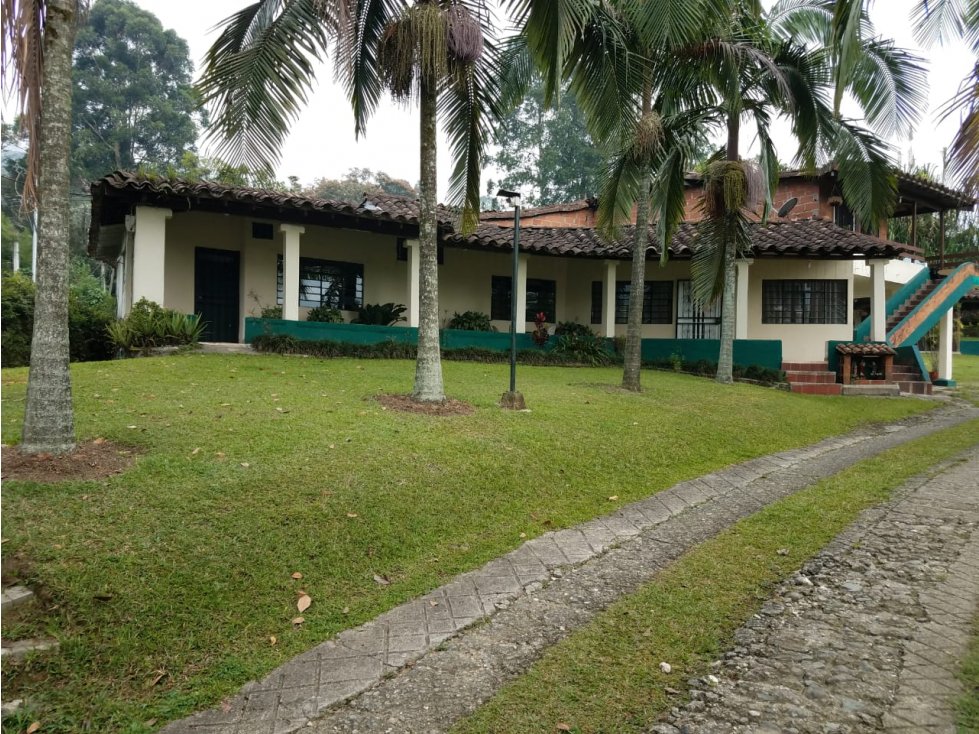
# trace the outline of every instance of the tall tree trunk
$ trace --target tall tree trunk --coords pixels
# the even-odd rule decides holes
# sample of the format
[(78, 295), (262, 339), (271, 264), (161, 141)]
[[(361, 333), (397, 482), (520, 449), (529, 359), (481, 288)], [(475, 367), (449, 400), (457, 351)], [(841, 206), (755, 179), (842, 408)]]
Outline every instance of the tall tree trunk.
[[(736, 244), (730, 237), (726, 237), (724, 244), (724, 287), (722, 297), (722, 307), (718, 366), (715, 379), (722, 383), (733, 383), (733, 350), (736, 315)], [(726, 160), (737, 162), (739, 158), (740, 115), (736, 110), (729, 113), (727, 124), (728, 134), (726, 150)], [(735, 212), (729, 212), (724, 215), (729, 217), (738, 214)]]
[(435, 83), (423, 75), (420, 84), (420, 173), (419, 196), (419, 243), (420, 257), (418, 346), (413, 399), (425, 402), (440, 402), (445, 400), (440, 355), (437, 242), (437, 169), (436, 146), (436, 111), (437, 95)]
[(38, 138), (29, 144), (39, 146), (40, 163), (38, 184), (39, 218), (38, 255), (33, 335), (23, 434), (22, 450), (31, 453), (45, 452), (60, 453), (72, 450), (75, 443), (69, 362), (68, 299), (69, 253), (69, 159), (72, 85), (71, 76), (77, 6), (75, 0), (48, 0), (45, 20), (41, 115)]
[[(637, 392), (641, 391), (640, 375), (641, 371), (642, 318), (645, 290), (645, 277), (646, 255), (649, 237), (649, 219), (650, 207), (649, 194), (652, 182), (652, 172), (648, 167), (644, 170), (640, 186), (640, 197), (637, 203), (637, 208), (633, 246), (630, 292), (622, 388)], [(643, 94), (642, 113), (644, 117), (651, 113), (651, 90), (648, 86)]]

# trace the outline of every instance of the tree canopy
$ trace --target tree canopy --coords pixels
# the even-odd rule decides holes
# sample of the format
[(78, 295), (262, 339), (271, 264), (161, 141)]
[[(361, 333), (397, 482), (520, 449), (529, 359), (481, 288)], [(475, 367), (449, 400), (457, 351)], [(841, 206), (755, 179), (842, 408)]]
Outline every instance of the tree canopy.
[(365, 194), (380, 193), (417, 198), (418, 192), (408, 181), (394, 178), (383, 171), (376, 171), (366, 168), (351, 168), (344, 176), (338, 179), (318, 178), (303, 191), (305, 195), (345, 202), (360, 203), (363, 199)]
[(98, 0), (92, 7), (85, 24), (79, 28), (74, 56), (72, 114), (72, 181), (74, 186), (83, 186), (115, 169), (131, 169), (148, 162), (158, 166), (178, 162), (185, 151), (194, 148), (200, 117), (195, 111), (196, 99), (191, 82), (193, 70), (187, 43), (172, 30), (165, 30), (157, 17), (128, 0)]

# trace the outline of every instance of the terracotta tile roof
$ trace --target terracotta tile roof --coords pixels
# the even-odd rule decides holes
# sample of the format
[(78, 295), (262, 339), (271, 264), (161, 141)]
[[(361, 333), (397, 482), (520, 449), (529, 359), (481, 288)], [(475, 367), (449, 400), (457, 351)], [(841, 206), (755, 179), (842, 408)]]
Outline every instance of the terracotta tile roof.
[[(825, 220), (800, 220), (752, 224), (753, 257), (782, 256), (828, 258), (852, 258), (858, 256), (880, 258), (903, 257), (910, 249), (907, 245), (880, 239), (841, 228)], [(538, 254), (615, 259), (627, 259), (631, 257), (632, 228), (623, 228), (620, 237), (613, 241), (594, 228), (535, 228), (520, 229), (520, 250)], [(449, 234), (444, 237), (446, 244), (483, 249), (512, 250), (513, 229), (484, 223), (472, 235)], [(670, 256), (682, 259), (689, 258), (697, 246), (697, 226), (691, 223), (683, 223), (679, 228), (670, 247)], [(647, 256), (656, 260), (661, 255), (655, 243), (655, 227), (650, 227), (651, 244)]]
[[(204, 205), (227, 204), (266, 218), (283, 218), (288, 210), (310, 214), (309, 223), (317, 224), (317, 213), (332, 226), (357, 227), (385, 221), (417, 228), (418, 204), (416, 200), (385, 194), (372, 195), (359, 204), (309, 197), (286, 192), (232, 186), (206, 181), (189, 181), (118, 171), (92, 183), (93, 205), (89, 250), (97, 251), (100, 227), (121, 222), (131, 205), (140, 202), (186, 210)], [(875, 257), (886, 258), (901, 257), (914, 250), (909, 246), (850, 231), (823, 220), (798, 220), (752, 224), (753, 257), (781, 256), (827, 258)], [(623, 228), (619, 239), (608, 239), (594, 228), (521, 228), (521, 250), (537, 254), (576, 257), (627, 259), (631, 257), (632, 227)], [(457, 213), (453, 209), (440, 205), (438, 211), (441, 238), (446, 245), (477, 249), (511, 251), (513, 229), (490, 223), (482, 223), (474, 233), (466, 235), (456, 232)], [(679, 259), (689, 258), (696, 247), (697, 229), (693, 223), (681, 224), (670, 248), (670, 255)], [(649, 258), (656, 259), (660, 255), (655, 244), (649, 248)], [(655, 227), (650, 227), (650, 239), (655, 243)], [(579, 202), (564, 206), (580, 206)]]
[(859, 343), (841, 343), (836, 345), (836, 351), (841, 354), (845, 354), (861, 356), (873, 356), (894, 355), (898, 354), (895, 349), (886, 344), (877, 342)]
[[(588, 209), (593, 209), (597, 207), (597, 198), (578, 199), (572, 202), (555, 204), (540, 207), (521, 209), (521, 218), (553, 213), (573, 212)], [(485, 211), (480, 213), (480, 221), (512, 220), (514, 215), (512, 209), (497, 211)]]

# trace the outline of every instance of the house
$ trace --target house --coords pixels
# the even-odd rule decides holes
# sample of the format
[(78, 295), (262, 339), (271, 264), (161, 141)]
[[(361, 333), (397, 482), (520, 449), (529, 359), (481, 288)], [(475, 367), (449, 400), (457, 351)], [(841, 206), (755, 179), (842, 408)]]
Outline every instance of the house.
[[(281, 305), (283, 322), (302, 321), (310, 308), (326, 303), (342, 310), (348, 322), (363, 304), (391, 302), (407, 304), (407, 329), (418, 325), (417, 204), (412, 200), (377, 194), (356, 205), (276, 192), (116, 172), (92, 184), (93, 208), (90, 248), (93, 255), (117, 266), (121, 316), (141, 297), (184, 312), (203, 313), (211, 341), (242, 341), (249, 337), (248, 327), (264, 306)], [(866, 336), (883, 342), (887, 334), (887, 271), (893, 261), (920, 254), (914, 248), (837, 225), (827, 218), (802, 218), (809, 201), (797, 203), (801, 214), (753, 224), (753, 256), (738, 266), (736, 361), (751, 361), (752, 346), (779, 345), (778, 361), (803, 372), (826, 372), (831, 343), (852, 341), (856, 327), (852, 303), (864, 279), (875, 309)], [(631, 268), (628, 231), (620, 242), (604, 238), (593, 226), (593, 203), (577, 208), (529, 210), (524, 214), (516, 292), (520, 334), (532, 329), (534, 313), (545, 312), (548, 322), (579, 321), (608, 337), (624, 335)], [(455, 312), (474, 310), (489, 314), (498, 330), (509, 330), (513, 236), (506, 218), (489, 214), (471, 235), (457, 232), (453, 210), (439, 207), (439, 300), (444, 325)], [(670, 246), (669, 262), (661, 268), (656, 247), (649, 248), (643, 333), (652, 350), (658, 347), (715, 354), (721, 325), (718, 307), (700, 308), (691, 299), (688, 262), (695, 243), (695, 226), (683, 224)], [(926, 322), (951, 297), (940, 289), (930, 295)], [(547, 219), (553, 215), (582, 217), (572, 225)], [(855, 263), (869, 270), (866, 276), (855, 273)]]

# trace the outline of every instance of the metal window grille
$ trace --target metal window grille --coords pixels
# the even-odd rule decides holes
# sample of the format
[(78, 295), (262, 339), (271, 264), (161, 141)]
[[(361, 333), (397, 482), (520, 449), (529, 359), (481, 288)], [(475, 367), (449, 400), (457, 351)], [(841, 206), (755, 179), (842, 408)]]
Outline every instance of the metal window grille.
[[(556, 281), (550, 280), (527, 278), (527, 291), (525, 321), (534, 321), (538, 312), (545, 312), (546, 320), (552, 322), (556, 321)], [(495, 320), (510, 320), (511, 278), (506, 276), (492, 276), (491, 289), (491, 318)]]
[(762, 321), (767, 324), (846, 324), (848, 320), (848, 284), (846, 280), (822, 279), (818, 280), (763, 280)]
[[(330, 261), (307, 258), (300, 258), (300, 273), (299, 306), (313, 308), (323, 305), (343, 310), (358, 310), (363, 304), (363, 264)], [(276, 303), (281, 305), (283, 301), (283, 260), (280, 254), (277, 259)]]
[[(642, 320), (642, 324), (669, 324), (673, 322), (672, 315), (673, 286), (672, 281), (646, 281), (644, 285), (644, 294)], [(616, 286), (615, 324), (627, 324), (631, 286), (631, 281), (617, 281)]]
[(591, 304), (590, 323), (594, 325), (602, 323), (603, 307), (603, 285), (602, 281), (592, 281), (591, 294)]
[(719, 339), (721, 322), (721, 304), (719, 299), (713, 303), (705, 306), (693, 302), (690, 280), (684, 280), (677, 283), (677, 324), (676, 333), (678, 339)]

